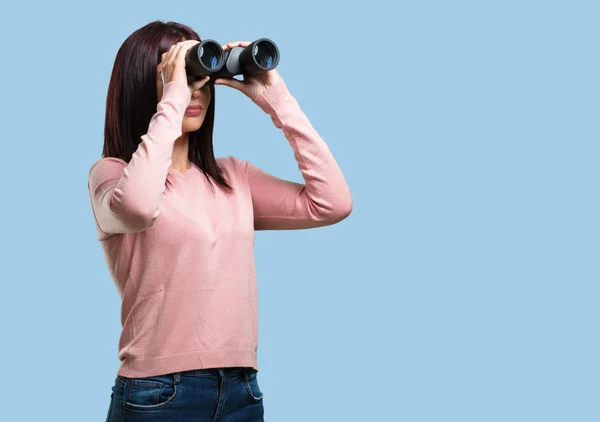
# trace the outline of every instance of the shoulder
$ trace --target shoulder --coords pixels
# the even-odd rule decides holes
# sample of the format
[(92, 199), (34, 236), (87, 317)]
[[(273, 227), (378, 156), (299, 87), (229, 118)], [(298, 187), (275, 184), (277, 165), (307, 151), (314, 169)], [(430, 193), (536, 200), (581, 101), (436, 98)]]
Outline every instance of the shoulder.
[(225, 157), (221, 157), (216, 159), (219, 166), (225, 170), (245, 173), (247, 166), (247, 162), (236, 157), (231, 155)]
[(216, 159), (219, 166), (223, 171), (226, 178), (229, 182), (235, 186), (247, 185), (249, 181), (248, 174), (248, 162), (237, 157), (229, 155), (231, 156)]

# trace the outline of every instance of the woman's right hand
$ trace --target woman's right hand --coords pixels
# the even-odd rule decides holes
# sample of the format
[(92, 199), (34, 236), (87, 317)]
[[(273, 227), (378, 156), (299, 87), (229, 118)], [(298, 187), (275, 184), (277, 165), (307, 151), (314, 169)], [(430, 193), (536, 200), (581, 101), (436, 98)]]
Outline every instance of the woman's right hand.
[[(167, 52), (162, 54), (161, 61), (157, 67), (157, 73), (162, 82), (163, 87), (168, 83), (174, 81), (179, 81), (188, 84), (187, 80), (187, 76), (185, 68), (185, 60), (187, 51), (196, 44), (200, 42), (196, 40), (185, 40), (172, 45)], [(208, 81), (209, 77), (204, 78)]]

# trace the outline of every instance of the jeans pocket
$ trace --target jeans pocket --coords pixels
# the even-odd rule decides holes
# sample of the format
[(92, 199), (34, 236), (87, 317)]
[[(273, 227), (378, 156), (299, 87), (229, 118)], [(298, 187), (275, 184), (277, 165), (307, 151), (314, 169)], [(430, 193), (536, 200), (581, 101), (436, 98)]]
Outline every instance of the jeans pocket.
[(249, 370), (245, 372), (245, 378), (244, 382), (248, 396), (252, 402), (257, 403), (261, 402), (263, 399), (263, 394), (259, 386), (257, 378), (257, 371), (253, 369), (249, 369)]
[(141, 378), (129, 378), (123, 377), (125, 380), (123, 399), (123, 408), (128, 409), (141, 411), (148, 410), (158, 410), (170, 406), (177, 395), (178, 391), (178, 385), (174, 381), (173, 374)]

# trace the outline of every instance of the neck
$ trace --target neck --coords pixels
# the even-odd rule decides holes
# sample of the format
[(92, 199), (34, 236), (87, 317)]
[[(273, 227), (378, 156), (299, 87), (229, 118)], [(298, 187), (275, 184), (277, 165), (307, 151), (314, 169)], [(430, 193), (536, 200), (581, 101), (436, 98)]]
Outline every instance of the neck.
[(173, 148), (172, 157), (172, 162), (171, 167), (177, 170), (182, 173), (188, 170), (192, 166), (188, 158), (189, 144), (189, 137), (187, 133), (185, 133), (176, 140)]

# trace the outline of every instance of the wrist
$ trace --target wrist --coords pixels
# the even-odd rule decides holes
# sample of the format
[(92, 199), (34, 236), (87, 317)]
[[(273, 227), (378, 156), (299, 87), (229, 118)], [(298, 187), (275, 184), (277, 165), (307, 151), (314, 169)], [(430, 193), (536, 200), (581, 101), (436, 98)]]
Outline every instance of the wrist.
[(190, 91), (188, 85), (184, 82), (173, 80), (164, 85), (162, 95), (161, 101), (168, 99), (173, 99), (179, 104), (186, 107), (188, 106), (191, 99)]
[(257, 78), (259, 88), (249, 97), (253, 100), (262, 94), (266, 90), (277, 83), (281, 78), (280, 74), (274, 70), (271, 70), (262, 75), (260, 78)]
[(263, 111), (268, 112), (276, 107), (291, 95), (282, 77), (279, 76), (271, 85), (265, 87), (260, 94), (256, 95), (253, 100)]

